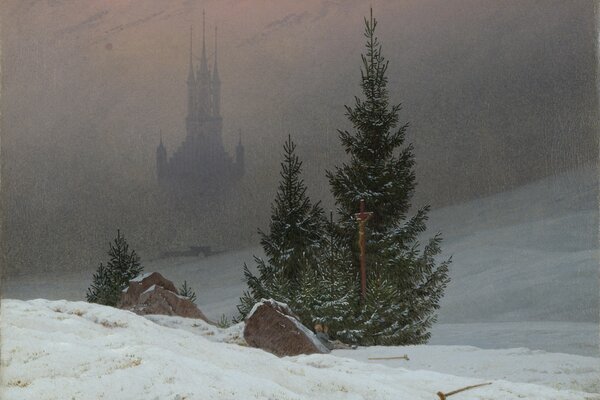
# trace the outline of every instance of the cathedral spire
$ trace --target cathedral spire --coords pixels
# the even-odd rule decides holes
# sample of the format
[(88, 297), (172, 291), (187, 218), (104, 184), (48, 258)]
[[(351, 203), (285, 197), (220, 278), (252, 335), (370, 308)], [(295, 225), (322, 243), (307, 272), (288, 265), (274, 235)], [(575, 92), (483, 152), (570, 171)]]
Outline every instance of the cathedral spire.
[(166, 177), (168, 167), (167, 154), (166, 149), (163, 143), (162, 138), (162, 131), (158, 131), (160, 132), (160, 142), (157, 148), (156, 153), (156, 171), (158, 179), (161, 180)]
[(215, 32), (214, 65), (212, 75), (212, 81), (213, 111), (215, 116), (220, 116), (220, 100), (221, 90), (220, 86), (221, 84), (218, 71), (217, 62), (217, 28), (215, 25)]
[(208, 72), (208, 66), (206, 53), (205, 36), (205, 12), (203, 9), (203, 27), (202, 46), (201, 61), (200, 69), (202, 74), (207, 74)]
[(194, 27), (190, 26), (190, 34), (189, 59), (189, 68), (190, 76), (193, 76), (193, 41), (192, 43), (193, 37), (193, 28)]
[(193, 29), (191, 25), (190, 27), (190, 34), (189, 61), (189, 62), (188, 85), (195, 82), (195, 78), (193, 63), (193, 45), (192, 41), (193, 33)]
[(190, 38), (189, 61), (189, 72), (187, 82), (188, 92), (188, 96), (187, 100), (188, 104), (188, 109), (186, 121), (186, 126), (188, 133), (193, 129), (193, 122), (196, 112), (196, 81), (193, 64), (193, 45), (192, 41), (193, 33), (192, 27), (190, 25)]
[(217, 28), (215, 25), (215, 33), (214, 52), (214, 57), (213, 76), (213, 81), (216, 82), (220, 82), (217, 65)]
[(208, 117), (211, 113), (212, 108), (210, 73), (208, 67), (206, 52), (205, 35), (205, 12), (203, 9), (203, 24), (202, 47), (200, 62), (196, 76), (197, 88), (197, 100), (196, 107), (198, 110), (200, 118)]

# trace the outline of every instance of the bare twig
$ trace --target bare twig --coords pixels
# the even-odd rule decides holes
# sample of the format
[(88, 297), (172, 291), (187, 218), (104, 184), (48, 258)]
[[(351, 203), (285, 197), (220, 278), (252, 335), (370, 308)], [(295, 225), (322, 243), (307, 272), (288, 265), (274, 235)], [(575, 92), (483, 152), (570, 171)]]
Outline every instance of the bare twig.
[(479, 387), (489, 385), (492, 383), (490, 382), (486, 383), (474, 385), (473, 385), (465, 387), (446, 393), (438, 392), (437, 395), (439, 396), (440, 400), (446, 400), (446, 398), (452, 395), (468, 390)]
[(400, 359), (409, 360), (408, 356), (406, 354), (402, 356), (384, 357), (380, 357), (368, 358), (368, 360), (387, 360)]

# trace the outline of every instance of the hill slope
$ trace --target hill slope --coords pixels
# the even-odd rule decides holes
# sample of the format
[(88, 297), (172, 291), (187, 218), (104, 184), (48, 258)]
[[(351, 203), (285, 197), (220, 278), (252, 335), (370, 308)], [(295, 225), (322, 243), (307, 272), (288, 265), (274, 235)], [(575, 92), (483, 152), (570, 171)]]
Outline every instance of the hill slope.
[(452, 255), (453, 261), (450, 271), (452, 280), (443, 299), (439, 316), (441, 322), (522, 321), (562, 321), (597, 322), (599, 313), (598, 223), (598, 171), (594, 165), (530, 184), (508, 192), (433, 211), (430, 216), (429, 228), (442, 231), (444, 237), (443, 248), (445, 256)]

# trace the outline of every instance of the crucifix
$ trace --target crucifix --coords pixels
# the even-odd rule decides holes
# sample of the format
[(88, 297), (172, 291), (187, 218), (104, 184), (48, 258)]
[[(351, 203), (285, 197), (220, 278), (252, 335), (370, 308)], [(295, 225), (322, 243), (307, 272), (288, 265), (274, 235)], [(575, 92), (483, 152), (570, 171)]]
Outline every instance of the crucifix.
[(361, 297), (364, 302), (366, 294), (366, 249), (365, 228), (366, 222), (369, 220), (373, 213), (371, 212), (365, 212), (365, 203), (364, 199), (360, 199), (360, 212), (355, 214), (355, 218), (359, 221), (359, 237), (360, 259), (361, 285)]

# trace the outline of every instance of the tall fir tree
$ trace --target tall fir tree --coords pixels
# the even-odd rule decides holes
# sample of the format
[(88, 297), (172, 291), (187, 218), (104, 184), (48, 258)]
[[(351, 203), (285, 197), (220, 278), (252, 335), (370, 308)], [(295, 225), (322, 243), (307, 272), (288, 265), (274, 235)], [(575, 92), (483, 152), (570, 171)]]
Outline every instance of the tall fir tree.
[(115, 307), (120, 298), (122, 290), (126, 288), (130, 280), (138, 276), (143, 270), (139, 257), (135, 251), (129, 249), (129, 245), (119, 229), (114, 242), (109, 244), (109, 260), (105, 266), (101, 263), (93, 277), (92, 283), (86, 294), (86, 301)]
[(244, 295), (238, 308), (242, 317), (248, 313), (256, 301), (262, 298), (270, 298), (289, 303), (296, 299), (304, 270), (314, 263), (315, 255), (320, 243), (320, 236), (323, 224), (323, 212), (319, 202), (313, 205), (306, 193), (307, 189), (301, 176), (302, 164), (295, 152), (296, 146), (289, 136), (283, 147), (283, 160), (280, 173), (281, 178), (274, 201), (271, 206), (271, 216), (268, 234), (260, 230), (261, 244), (267, 259), (263, 260), (255, 257), (259, 276), (252, 274), (248, 267), (244, 264), (244, 276), (249, 289)]
[(332, 213), (330, 219), (325, 225), (314, 268), (307, 269), (303, 275), (297, 302), (299, 310), (297, 312), (306, 324), (320, 324), (328, 327), (332, 339), (339, 339), (345, 341), (354, 341), (351, 327), (355, 324), (355, 313), (359, 298), (358, 290), (359, 286), (358, 275), (353, 273), (351, 251), (345, 242), (338, 225), (334, 222)]
[(354, 132), (339, 131), (339, 137), (351, 160), (327, 174), (340, 216), (340, 224), (348, 244), (353, 250), (353, 274), (358, 271), (357, 224), (353, 217), (358, 210), (360, 200), (364, 199), (368, 208), (373, 214), (367, 225), (368, 292), (360, 306), (355, 333), (357, 341), (363, 344), (397, 344), (424, 343), (429, 337), (428, 329), (435, 320), (435, 311), (439, 306), (439, 301), (448, 282), (448, 267), (450, 260), (436, 264), (435, 257), (440, 254), (440, 237), (436, 236), (421, 248), (417, 242), (418, 235), (425, 232), (428, 206), (418, 209), (412, 217), (408, 217), (416, 182), (414, 168), (413, 146), (405, 143), (408, 124), (399, 125), (400, 104), (390, 105), (386, 75), (388, 63), (382, 55), (382, 48), (375, 34), (377, 23), (371, 11), (370, 19), (365, 18), (366, 54), (362, 54), (361, 83), (363, 98), (356, 97), (354, 107), (346, 106), (346, 115), (354, 127)]
[(296, 146), (289, 135), (287, 140), (283, 147), (284, 152), (280, 175), (281, 179), (274, 202), (271, 207), (272, 212), (268, 235), (260, 230), (261, 244), (270, 263), (283, 270), (283, 274), (295, 285), (297, 285), (304, 264), (303, 259), (310, 256), (319, 243), (323, 217), (323, 212), (319, 202), (313, 205), (306, 193), (307, 188), (301, 176), (302, 164), (295, 152)]

